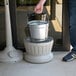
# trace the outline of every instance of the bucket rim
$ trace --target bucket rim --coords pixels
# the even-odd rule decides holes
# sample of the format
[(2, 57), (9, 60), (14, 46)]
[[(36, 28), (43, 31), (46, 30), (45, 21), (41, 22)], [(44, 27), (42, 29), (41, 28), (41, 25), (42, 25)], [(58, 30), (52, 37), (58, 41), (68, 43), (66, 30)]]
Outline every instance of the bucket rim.
[[(48, 21), (38, 20), (31, 20), (33, 21), (28, 21), (27, 25), (28, 24), (30, 26), (34, 26), (39, 25), (37, 26), (48, 25), (49, 24)], [(38, 23), (38, 24), (37, 25), (37, 23)]]

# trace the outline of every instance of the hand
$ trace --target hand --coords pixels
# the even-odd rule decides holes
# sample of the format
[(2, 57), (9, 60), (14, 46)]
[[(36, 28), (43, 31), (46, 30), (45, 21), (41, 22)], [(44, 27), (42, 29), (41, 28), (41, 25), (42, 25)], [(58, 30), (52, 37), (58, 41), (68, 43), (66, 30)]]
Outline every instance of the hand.
[(35, 8), (34, 11), (35, 13), (39, 14), (43, 12), (43, 4), (39, 3), (38, 3)]

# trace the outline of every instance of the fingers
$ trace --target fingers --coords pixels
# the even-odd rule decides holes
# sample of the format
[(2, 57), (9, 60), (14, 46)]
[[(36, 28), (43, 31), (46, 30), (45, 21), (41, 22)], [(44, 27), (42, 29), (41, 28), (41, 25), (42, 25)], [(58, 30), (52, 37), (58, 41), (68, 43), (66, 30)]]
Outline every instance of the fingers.
[(38, 10), (37, 8), (34, 12), (38, 14), (42, 13), (42, 9), (40, 7)]
[(35, 7), (34, 12), (38, 14), (42, 13), (43, 9), (43, 6), (39, 4)]

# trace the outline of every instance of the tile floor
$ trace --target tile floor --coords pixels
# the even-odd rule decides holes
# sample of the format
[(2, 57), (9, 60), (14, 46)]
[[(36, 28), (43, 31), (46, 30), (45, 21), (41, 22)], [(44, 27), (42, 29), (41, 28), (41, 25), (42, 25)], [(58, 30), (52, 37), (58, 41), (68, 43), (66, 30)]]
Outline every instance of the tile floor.
[(76, 60), (75, 60), (71, 62), (63, 62), (61, 61), (62, 57), (68, 52), (53, 52), (54, 56), (53, 60), (50, 62), (43, 64), (32, 64), (25, 61), (18, 62), (14, 63), (0, 63), (0, 76), (76, 76)]

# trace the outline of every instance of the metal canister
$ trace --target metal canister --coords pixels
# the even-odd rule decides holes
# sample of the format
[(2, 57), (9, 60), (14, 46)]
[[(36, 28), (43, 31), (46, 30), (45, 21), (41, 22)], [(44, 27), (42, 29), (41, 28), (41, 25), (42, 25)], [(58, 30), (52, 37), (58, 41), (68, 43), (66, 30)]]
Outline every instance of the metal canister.
[(47, 39), (48, 37), (48, 31), (49, 23), (47, 21), (37, 20), (31, 20), (33, 21), (29, 21), (28, 24), (30, 32), (30, 37), (32, 41), (43, 41)]

